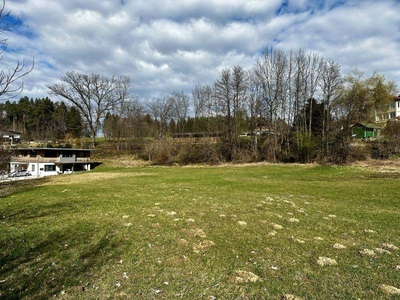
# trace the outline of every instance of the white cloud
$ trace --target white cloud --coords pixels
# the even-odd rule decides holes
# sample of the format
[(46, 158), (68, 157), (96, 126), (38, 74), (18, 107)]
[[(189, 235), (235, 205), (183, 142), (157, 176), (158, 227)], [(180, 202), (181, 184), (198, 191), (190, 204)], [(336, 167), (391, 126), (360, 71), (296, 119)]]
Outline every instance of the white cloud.
[(138, 0), (133, 1), (111, 0), (52, 0), (13, 0), (6, 3), (14, 15), (19, 15), (23, 23), (10, 34), (10, 46), (16, 53), (7, 53), (7, 63), (11, 64), (19, 59), (35, 57), (36, 65), (34, 72), (25, 78), (26, 88), (24, 93), (31, 97), (47, 97), (47, 85), (57, 82), (67, 71), (73, 70), (84, 73), (97, 73), (103, 75), (122, 74), (131, 76), (133, 84), (133, 93), (145, 98), (164, 95), (174, 90), (183, 90), (188, 92), (199, 82), (212, 84), (222, 68), (238, 65), (251, 68), (257, 54), (268, 46), (289, 50), (300, 48), (337, 60), (345, 71), (356, 66), (369, 72), (377, 71), (400, 84), (400, 62), (399, 58), (400, 40), (400, 19), (397, 15), (400, 5), (396, 0), (333, 1), (236, 0), (232, 1), (220, 0), (178, 0), (174, 1)]
[(140, 0), (127, 3), (124, 8), (130, 11), (134, 14), (138, 14), (145, 21), (156, 19), (170, 19), (183, 21), (195, 18), (196, 19), (206, 16), (221, 23), (228, 22), (233, 19), (239, 19), (256, 18), (273, 16), (276, 10), (281, 4), (281, 0), (271, 0), (267, 1), (263, 0), (233, 0), (229, 1), (223, 0), (193, 0), (189, 1), (185, 0), (166, 1), (148, 0)]
[[(371, 73), (378, 70), (390, 79), (397, 80), (400, 85), (399, 73), (394, 74), (393, 69), (400, 67), (399, 53), (400, 31), (400, 19), (396, 15), (400, 8), (400, 4), (395, 1), (350, 1), (346, 4), (313, 14), (303, 22), (294, 27), (290, 27), (278, 36), (279, 43), (276, 45), (285, 49), (290, 49), (294, 47), (300, 47), (308, 51), (317, 52), (325, 57), (333, 58), (340, 63), (346, 72), (356, 67)], [(389, 74), (394, 75), (394, 78), (389, 78)]]

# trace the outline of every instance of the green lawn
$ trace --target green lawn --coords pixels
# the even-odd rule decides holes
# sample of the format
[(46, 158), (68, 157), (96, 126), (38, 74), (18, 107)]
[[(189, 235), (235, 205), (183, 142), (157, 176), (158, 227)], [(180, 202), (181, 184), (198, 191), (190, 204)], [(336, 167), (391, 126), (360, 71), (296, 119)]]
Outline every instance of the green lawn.
[(295, 166), (261, 166), (112, 168), (103, 165), (89, 173), (66, 175), (20, 183), (12, 193), (0, 198), (0, 299), (7, 299), (134, 299), (283, 299), (293, 299), (288, 294), (304, 299), (393, 299), (399, 296), (384, 290), (389, 286), (400, 289), (400, 222), (400, 174), (376, 172), (347, 167)]

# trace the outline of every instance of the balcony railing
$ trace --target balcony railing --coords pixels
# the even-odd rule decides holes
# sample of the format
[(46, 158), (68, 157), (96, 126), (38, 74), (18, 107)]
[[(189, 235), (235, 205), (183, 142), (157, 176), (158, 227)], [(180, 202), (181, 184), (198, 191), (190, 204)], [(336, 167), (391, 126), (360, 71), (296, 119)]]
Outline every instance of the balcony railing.
[(90, 162), (90, 157), (74, 157), (76, 156), (70, 157), (63, 157), (63, 156), (52, 158), (43, 157), (39, 156), (33, 157), (26, 156), (28, 157), (21, 157), (17, 156), (19, 157), (11, 157), (10, 161), (15, 162), (37, 163), (81, 163)]
[(74, 155), (71, 157), (67, 157), (59, 156), (59, 159), (60, 163), (72, 163), (76, 162), (76, 156)]

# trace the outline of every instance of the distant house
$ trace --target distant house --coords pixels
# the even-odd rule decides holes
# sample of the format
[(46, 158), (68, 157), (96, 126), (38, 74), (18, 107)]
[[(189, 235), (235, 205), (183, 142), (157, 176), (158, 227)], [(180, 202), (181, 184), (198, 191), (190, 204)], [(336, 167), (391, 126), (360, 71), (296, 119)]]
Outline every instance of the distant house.
[(375, 125), (371, 123), (357, 123), (353, 125), (352, 124), (351, 130), (352, 128), (352, 134), (354, 138), (363, 139), (370, 138), (374, 138), (378, 136), (380, 131), (381, 127)]
[(13, 151), (9, 164), (9, 168), (10, 172), (21, 170), (27, 170), (34, 176), (41, 176), (56, 175), (62, 173), (78, 171), (89, 171), (96, 163), (91, 161), (90, 156), (92, 150), (88, 149), (58, 148), (15, 148)]
[(389, 105), (389, 107), (385, 110), (376, 110), (375, 113), (375, 122), (378, 123), (385, 123), (390, 120), (400, 119), (400, 95), (398, 96), (393, 96), (393, 100)]
[(21, 133), (16, 131), (4, 130), (0, 130), (0, 134), (4, 143), (5, 142), (12, 144), (10, 145), (18, 144), (20, 141), (21, 137)]

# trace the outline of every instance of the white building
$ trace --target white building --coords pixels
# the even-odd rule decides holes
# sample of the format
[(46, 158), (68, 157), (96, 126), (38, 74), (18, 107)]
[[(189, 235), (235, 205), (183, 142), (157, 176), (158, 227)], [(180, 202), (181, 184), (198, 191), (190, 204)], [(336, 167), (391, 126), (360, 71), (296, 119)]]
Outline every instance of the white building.
[(390, 103), (389, 108), (385, 111), (375, 111), (375, 122), (378, 123), (385, 123), (390, 120), (400, 119), (400, 94), (399, 96), (395, 96), (393, 97), (393, 101)]
[(21, 137), (21, 133), (19, 132), (7, 130), (6, 131), (2, 130), (0, 130), (0, 134), (4, 142), (6, 142), (10, 144), (11, 145), (18, 144), (20, 141)]
[(72, 171), (72, 172), (76, 171), (91, 170), (91, 165), (94, 164), (90, 159), (91, 149), (54, 148), (18, 148), (13, 149), (13, 153), (10, 159), (9, 167), (9, 171), (12, 172), (20, 170), (26, 170), (30, 172), (32, 176), (44, 176), (55, 175), (66, 172)]

